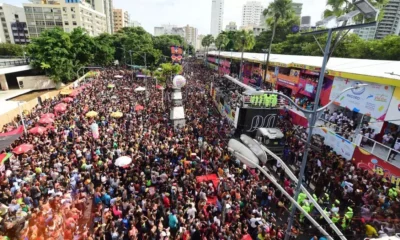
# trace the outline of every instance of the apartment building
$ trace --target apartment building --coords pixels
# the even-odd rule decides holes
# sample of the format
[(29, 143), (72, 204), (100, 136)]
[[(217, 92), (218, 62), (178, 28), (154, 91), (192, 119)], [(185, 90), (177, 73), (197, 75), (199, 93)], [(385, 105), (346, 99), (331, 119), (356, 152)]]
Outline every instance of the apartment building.
[(0, 42), (6, 43), (19, 44), (25, 44), (29, 43), (29, 37), (24, 10), (23, 8), (7, 4), (0, 4)]
[(113, 27), (114, 32), (116, 32), (125, 27), (128, 27), (130, 22), (130, 17), (128, 12), (121, 9), (113, 9), (113, 14), (114, 22), (113, 20), (114, 25), (114, 29)]

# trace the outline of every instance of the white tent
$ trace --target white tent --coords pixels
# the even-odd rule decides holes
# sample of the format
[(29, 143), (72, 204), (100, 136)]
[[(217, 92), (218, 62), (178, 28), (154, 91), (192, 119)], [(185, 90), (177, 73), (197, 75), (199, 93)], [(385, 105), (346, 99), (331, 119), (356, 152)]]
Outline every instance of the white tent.
[(136, 92), (141, 92), (146, 90), (147, 89), (143, 87), (139, 87), (134, 90)]

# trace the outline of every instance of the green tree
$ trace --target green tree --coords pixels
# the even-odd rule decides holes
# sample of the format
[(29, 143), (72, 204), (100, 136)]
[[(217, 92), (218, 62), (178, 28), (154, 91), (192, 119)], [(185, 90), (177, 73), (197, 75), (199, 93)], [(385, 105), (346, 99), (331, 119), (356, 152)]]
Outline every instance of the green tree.
[(210, 34), (208, 35), (207, 35), (203, 38), (201, 43), (203, 47), (207, 48), (206, 49), (206, 53), (208, 53), (208, 48), (210, 47), (213, 42), (214, 44), (214, 37)]
[(56, 82), (67, 82), (73, 79), (75, 75), (75, 67), (74, 60), (71, 53), (74, 46), (71, 41), (70, 35), (59, 28), (54, 28), (54, 29), (43, 31), (39, 37), (33, 38), (31, 42), (28, 46), (28, 53), (31, 58), (31, 65), (35, 68), (44, 70), (49, 77)]
[(159, 69), (156, 72), (155, 70), (154, 76), (156, 76), (160, 83), (165, 83), (168, 79), (172, 80), (172, 76), (178, 74), (182, 72), (182, 66), (178, 64), (166, 63), (162, 64), (161, 64)]
[(162, 55), (168, 58), (172, 57), (171, 56), (171, 51), (170, 47), (173, 46), (180, 46), (184, 47), (184, 42), (185, 42), (183, 38), (179, 36), (167, 35), (161, 35), (163, 36), (159, 36), (153, 37), (153, 40), (154, 48), (160, 50), (162, 53)]
[[(217, 37), (215, 41), (215, 44), (217, 48), (219, 51), (218, 58), (218, 62), (220, 59), (220, 55), (221, 49), (225, 47), (229, 42), (229, 40), (228, 36), (224, 33), (222, 33), (224, 32), (220, 33)], [(218, 67), (220, 64), (221, 63), (218, 63)]]
[(269, 61), (271, 53), (272, 46), (276, 32), (276, 29), (279, 21), (282, 19), (284, 20), (292, 18), (293, 16), (292, 0), (274, 0), (274, 2), (270, 3), (268, 7), (268, 8), (263, 11), (263, 15), (268, 17), (267, 21), (273, 21), (272, 30), (272, 34), (269, 45), (268, 49), (268, 53), (266, 63), (266, 69), (268, 69)]
[(107, 66), (113, 64), (114, 60), (115, 50), (114, 42), (114, 38), (111, 34), (104, 33), (94, 38), (94, 64), (102, 66)]
[(73, 46), (70, 50), (69, 52), (72, 58), (74, 66), (74, 72), (78, 70), (80, 68), (84, 66), (88, 65), (93, 62), (94, 56), (94, 46), (95, 46), (93, 38), (88, 35), (85, 29), (84, 29), (80, 27), (73, 29), (73, 30), (70, 35), (70, 39)]
[(237, 51), (241, 51), (241, 58), (240, 71), (239, 78), (241, 81), (242, 77), (243, 61), (244, 51), (253, 49), (253, 48), (255, 44), (255, 39), (252, 31), (240, 30), (235, 33), (235, 48)]
[(0, 56), (23, 56), (24, 52), (24, 48), (22, 45), (7, 43), (0, 43)]

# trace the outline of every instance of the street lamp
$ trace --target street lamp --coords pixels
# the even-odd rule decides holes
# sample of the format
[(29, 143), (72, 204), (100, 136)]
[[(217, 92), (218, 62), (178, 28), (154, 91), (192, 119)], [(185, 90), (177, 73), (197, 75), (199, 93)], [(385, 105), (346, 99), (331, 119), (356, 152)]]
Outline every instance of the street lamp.
[[(347, 30), (356, 29), (366, 27), (375, 26), (377, 22), (372, 22), (370, 23), (360, 24), (356, 25), (344, 26), (319, 30), (312, 32), (303, 33), (303, 35), (312, 35), (324, 33), (328, 34), (327, 40), (324, 52), (323, 60), (320, 72), (317, 89), (315, 97), (313, 110), (311, 113), (309, 124), (309, 129), (306, 143), (298, 179), (300, 179), (296, 187), (294, 199), (298, 200), (297, 199), (301, 191), (302, 183), (303, 178), (308, 156), (309, 148), (311, 144), (311, 140), (313, 129), (317, 121), (318, 107), (325, 74), (326, 68), (329, 58), (338, 42), (336, 42), (332, 49), (330, 48), (333, 34), (333, 32), (339, 31), (340, 32)], [(371, 11), (366, 4), (367, 0), (363, 0), (358, 2), (356, 6), (364, 16), (370, 16)], [(292, 208), (289, 220), (288, 227), (286, 231), (285, 240), (289, 240), (289, 234), (291, 230), (294, 220), (296, 209)], [(332, 19), (328, 20), (331, 21)], [(377, 11), (374, 12), (377, 13)]]
[[(230, 144), (232, 140), (233, 139), (231, 139), (228, 144), (229, 145), (228, 150), (238, 159), (244, 164), (251, 168), (256, 168), (276, 186), (280, 192), (286, 196), (291, 202), (294, 207), (295, 207), (304, 214), (304, 215), (311, 223), (313, 225), (321, 232), (323, 236), (327, 237), (329, 240), (333, 240), (333, 239), (320, 224), (314, 220), (314, 218), (309, 215), (296, 201), (295, 199), (291, 197), (289, 193), (277, 182), (275, 178), (256, 162), (255, 162), (243, 154)], [(243, 147), (240, 148), (243, 150)]]
[(25, 135), (27, 135), (27, 129), (24, 121), (23, 112), (20, 104), (25, 102), (20, 101), (16, 102), (18, 103), (19, 113), (20, 111), (20, 116), (24, 131)]
[(267, 52), (269, 56), (269, 52), (268, 49), (262, 49), (262, 52), (264, 52), (264, 58), (265, 70), (263, 80), (264, 83), (266, 81), (267, 69), (267, 65), (266, 58)]

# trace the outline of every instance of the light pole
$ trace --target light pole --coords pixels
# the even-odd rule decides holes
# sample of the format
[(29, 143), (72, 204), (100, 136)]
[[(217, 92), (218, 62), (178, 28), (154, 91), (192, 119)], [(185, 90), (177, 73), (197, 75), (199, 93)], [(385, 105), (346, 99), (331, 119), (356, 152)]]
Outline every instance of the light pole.
[(130, 59), (130, 64), (132, 67), (132, 52), (134, 51), (130, 50), (129, 49)]
[(291, 197), (289, 193), (278, 183), (274, 177), (269, 174), (266, 170), (257, 163), (254, 162), (247, 157), (241, 153), (236, 151), (235, 149), (229, 148), (227, 149), (234, 154), (240, 161), (248, 166), (253, 168), (257, 168), (262, 174), (270, 180), (270, 182), (274, 184), (278, 189), (283, 194), (291, 201), (292, 205), (304, 214), (304, 215), (311, 223), (313, 225), (326, 237), (330, 240), (334, 239), (326, 232), (324, 228), (315, 221), (313, 217), (310, 216), (308, 212), (307, 212), (299, 205), (295, 199)]
[(232, 71), (231, 73), (232, 69), (232, 63), (233, 53), (233, 49), (230, 49), (231, 56), (230, 61), (230, 73), (232, 76)]
[(21, 108), (21, 107), (20, 103), (24, 103), (20, 101), (18, 101), (18, 106), (20, 114), (21, 120), (23, 127), (25, 135), (27, 135), (27, 131), (26, 126), (24, 121), (23, 112)]
[(264, 82), (265, 84), (267, 72), (268, 71), (267, 66), (266, 58), (267, 52), (269, 56), (269, 50), (267, 49), (262, 49), (262, 50), (264, 53), (264, 59), (265, 69), (263, 78), (262, 82), (262, 86)]
[(244, 52), (245, 36), (241, 36), (242, 46), (241, 60), (240, 65), (239, 77), (239, 81), (242, 81), (243, 67), (243, 62)]
[[(306, 145), (301, 164), (300, 172), (298, 177), (299, 181), (296, 187), (294, 199), (298, 200), (297, 199), (301, 191), (302, 183), (302, 179), (303, 179), (309, 151), (309, 148), (311, 144), (311, 139), (313, 130), (313, 126), (315, 126), (317, 119), (318, 107), (322, 88), (326, 69), (327, 64), (330, 57), (332, 53), (331, 48), (331, 44), (333, 32), (339, 31), (341, 32), (345, 30), (349, 31), (353, 29), (375, 26), (377, 22), (372, 22), (370, 23), (362, 24), (346, 26), (342, 26), (334, 28), (325, 29), (312, 32), (303, 33), (303, 35), (312, 35), (324, 33), (328, 34), (327, 40), (324, 52), (323, 60), (320, 72), (314, 104), (309, 123), (309, 128)], [(291, 230), (294, 220), (296, 209), (292, 208), (290, 216), (288, 225), (285, 236), (285, 240), (289, 240), (289, 234)], [(365, 2), (365, 0), (362, 0), (358, 2)], [(354, 15), (350, 16), (354, 18)], [(362, 11), (362, 9), (359, 10)]]

